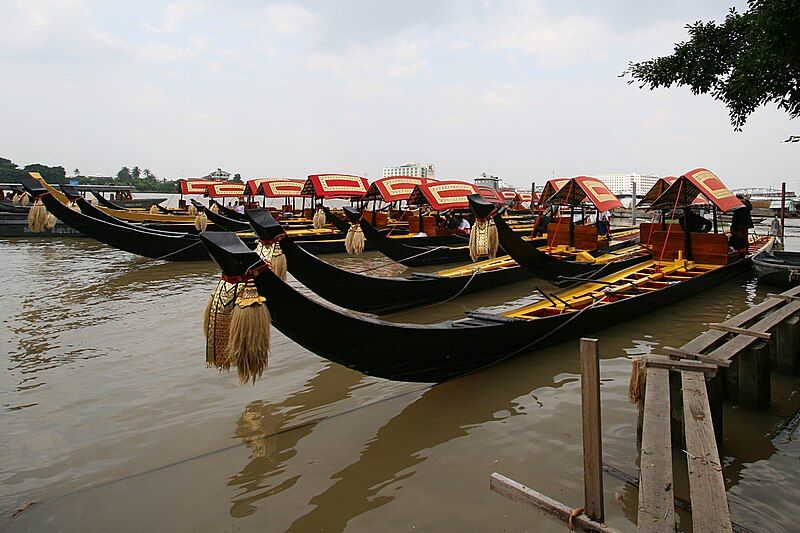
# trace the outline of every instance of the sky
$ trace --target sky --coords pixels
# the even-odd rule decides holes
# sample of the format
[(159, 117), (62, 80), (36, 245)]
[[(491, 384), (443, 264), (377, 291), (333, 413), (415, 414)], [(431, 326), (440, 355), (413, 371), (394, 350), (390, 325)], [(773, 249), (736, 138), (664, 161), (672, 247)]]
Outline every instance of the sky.
[(149, 168), (160, 177), (201, 176), (219, 167), (247, 178), (262, 176), (301, 176), (332, 171), (379, 178), (383, 167), (417, 161), (434, 163), (438, 179), (470, 179), (484, 172), (502, 177), (509, 184), (526, 187), (553, 177), (635, 172), (670, 176), (706, 166), (731, 187), (787, 185), (800, 193), (800, 145), (780, 142), (800, 130), (800, 124), (772, 106), (757, 110), (740, 133), (733, 130), (724, 104), (682, 88), (648, 91), (619, 77), (629, 63), (667, 54), (686, 36), (685, 24), (697, 20), (721, 20), (731, 6), (746, 8), (744, 1), (688, 0), (662, 2), (635, 0), (336, 1), (290, 2), (199, 0), (159, 1), (2, 0), (3, 30), (0, 34), (1, 99), (0, 154), (19, 164), (42, 163), (80, 169), (85, 174), (113, 175), (123, 165)]

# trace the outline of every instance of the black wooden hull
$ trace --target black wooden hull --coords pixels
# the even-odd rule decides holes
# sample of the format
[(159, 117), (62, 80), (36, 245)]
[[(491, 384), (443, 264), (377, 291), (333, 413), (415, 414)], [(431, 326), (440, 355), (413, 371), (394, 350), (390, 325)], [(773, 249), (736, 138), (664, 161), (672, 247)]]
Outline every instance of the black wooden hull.
[(793, 287), (800, 284), (800, 253), (790, 252), (780, 252), (762, 251), (752, 258), (753, 268), (758, 278), (759, 282), (780, 287), (787, 288)]
[[(514, 356), (605, 328), (644, 314), (719, 284), (738, 273), (749, 264), (749, 260), (740, 260), (694, 278), (661, 289), (587, 309), (579, 313), (569, 313), (530, 320), (511, 319), (503, 317), (488, 321), (485, 316), (453, 322), (425, 325), (392, 323), (344, 312), (324, 303), (311, 299), (281, 280), (268, 269), (256, 276), (255, 281), (258, 290), (266, 299), (275, 326), (286, 335), (315, 354), (368, 375), (392, 380), (416, 382), (440, 382), (487, 367)], [(254, 254), (232, 254), (215, 244), (211, 235), (202, 239), (224, 271), (233, 261), (241, 265), (256, 264), (258, 257)]]
[(68, 207), (48, 193), (41, 197), (49, 212), (63, 222), (79, 232), (115, 248), (145, 257), (170, 261), (193, 261), (210, 259), (197, 235), (163, 232), (156, 232), (139, 228), (129, 224), (125, 225), (91, 217)]
[(441, 244), (432, 244), (431, 237), (425, 237), (423, 242), (418, 245), (412, 245), (386, 236), (381, 233), (368, 222), (362, 219), (360, 224), (366, 240), (377, 250), (391, 259), (404, 265), (412, 267), (462, 262), (467, 262), (471, 260), (467, 241), (463, 240), (463, 246), (457, 247), (449, 247), (445, 241)]
[(346, 271), (316, 258), (305, 249), (306, 245), (284, 239), (281, 246), (286, 257), (288, 270), (298, 281), (329, 302), (348, 309), (381, 315), (444, 300), (457, 296), (507, 284), (529, 278), (531, 274), (518, 266), (466, 276), (450, 277), (417, 274), (407, 278), (370, 276)]

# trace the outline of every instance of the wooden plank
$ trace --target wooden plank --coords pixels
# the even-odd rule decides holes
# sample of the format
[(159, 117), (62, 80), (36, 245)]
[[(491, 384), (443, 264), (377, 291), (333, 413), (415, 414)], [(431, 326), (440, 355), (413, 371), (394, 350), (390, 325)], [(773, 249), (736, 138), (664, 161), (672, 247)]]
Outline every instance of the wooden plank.
[(599, 364), (599, 348), (597, 339), (582, 338), (580, 342), (582, 412), (584, 470), (584, 505), (586, 514), (591, 518), (601, 523), (604, 519), (603, 483), (602, 472), (602, 439), (600, 393)]
[[(490, 490), (505, 497), (546, 513), (557, 519), (566, 523), (573, 510), (562, 503), (498, 473), (492, 473), (490, 477)], [(602, 523), (590, 519), (584, 512), (573, 517), (572, 523), (575, 527), (585, 531), (604, 533), (616, 533), (618, 530), (609, 527)]]
[(638, 531), (666, 532), (675, 530), (673, 478), (671, 442), (669, 389), (669, 370), (648, 367), (647, 372), (644, 405), (644, 414), (642, 440), (640, 455), (640, 485), (638, 511)]
[(757, 410), (767, 409), (770, 405), (771, 395), (770, 370), (770, 344), (764, 341), (758, 341), (745, 350), (741, 352), (737, 358), (739, 362), (739, 404), (744, 407)]
[(676, 371), (695, 371), (713, 374), (717, 372), (718, 368), (716, 364), (711, 364), (688, 360), (674, 360), (664, 356), (650, 355), (646, 357), (646, 367), (658, 368)]
[[(750, 327), (750, 329), (766, 332), (777, 326), (790, 317), (800, 312), (800, 302), (793, 302), (761, 318), (757, 323)], [(739, 335), (707, 354), (713, 358), (723, 360), (730, 360), (737, 354), (759, 340), (749, 336)]]
[(765, 333), (745, 328), (738, 327), (717, 323), (709, 323), (708, 326), (709, 328), (726, 332), (743, 335), (747, 335), (768, 340), (769, 340), (771, 336), (769, 333)]
[(682, 387), (687, 459), (694, 531), (706, 531), (711, 532), (732, 531), (730, 516), (720, 460), (716, 444), (707, 395), (705, 379), (701, 372), (682, 372)]
[(675, 357), (679, 358), (697, 360), (705, 363), (712, 364), (716, 366), (727, 367), (730, 365), (730, 361), (718, 360), (703, 354), (692, 352), (688, 352), (684, 350), (675, 348), (669, 346), (665, 346), (660, 349), (670, 357)]
[[(785, 304), (785, 300), (776, 297), (766, 299), (760, 303), (722, 322), (723, 324), (733, 326), (742, 326), (768, 312), (780, 307)], [(688, 343), (684, 344), (681, 349), (691, 352), (700, 353), (711, 347), (725, 337), (726, 333), (720, 331), (712, 330), (700, 335)], [(797, 287), (786, 291), (781, 295), (796, 296), (800, 296), (800, 285)]]
[(795, 295), (783, 294), (777, 294), (769, 293), (768, 292), (767, 297), (772, 298), (778, 298), (782, 299), (786, 301), (795, 301), (800, 300), (800, 296)]
[(777, 371), (785, 374), (794, 375), (798, 374), (798, 350), (800, 350), (800, 318), (795, 316), (788, 319), (776, 328)]

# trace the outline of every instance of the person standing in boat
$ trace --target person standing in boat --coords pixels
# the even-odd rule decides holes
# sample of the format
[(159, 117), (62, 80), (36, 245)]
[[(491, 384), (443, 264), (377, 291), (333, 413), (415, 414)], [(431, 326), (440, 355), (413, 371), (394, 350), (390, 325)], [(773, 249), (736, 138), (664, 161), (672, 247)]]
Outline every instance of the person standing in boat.
[(610, 219), (612, 215), (610, 211), (606, 210), (607, 211), (597, 212), (597, 219), (596, 223), (598, 235), (602, 236), (606, 235), (610, 233)]
[(471, 227), (469, 220), (465, 217), (461, 215), (456, 215), (457, 219), (459, 219), (459, 223), (457, 229), (457, 231), (466, 235), (470, 235)]
[(751, 215), (753, 207), (748, 197), (743, 194), (737, 194), (736, 196), (745, 206), (733, 210), (731, 220), (731, 234), (740, 236), (745, 242), (749, 242), (749, 228), (753, 228), (754, 226)]

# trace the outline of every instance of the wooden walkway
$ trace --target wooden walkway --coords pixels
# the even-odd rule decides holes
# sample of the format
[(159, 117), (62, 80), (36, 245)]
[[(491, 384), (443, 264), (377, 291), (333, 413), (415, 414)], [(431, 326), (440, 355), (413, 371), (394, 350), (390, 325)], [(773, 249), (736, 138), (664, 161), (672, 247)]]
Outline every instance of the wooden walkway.
[[(800, 291), (799, 287), (777, 295), (772, 295), (759, 304), (719, 324), (709, 324), (709, 330), (679, 348), (663, 347), (664, 355), (650, 355), (635, 361), (630, 392), (639, 406), (641, 443), (639, 461), (640, 479), (625, 479), (626, 483), (639, 487), (637, 531), (658, 532), (675, 532), (675, 506), (691, 511), (693, 531), (748, 532), (747, 528), (731, 522), (718, 446), (722, 433), (722, 400), (726, 398), (746, 408), (765, 409), (770, 405), (770, 371), (774, 368), (783, 373), (800, 374)], [(602, 471), (621, 472), (602, 464), (598, 348), (596, 339), (581, 339), (581, 373), (584, 455), (584, 505), (573, 508), (498, 473), (490, 475), (490, 488), (501, 495), (547, 513), (577, 529), (602, 532), (614, 531), (604, 524), (603, 487)], [(687, 502), (675, 497), (673, 486), (673, 448), (676, 444), (686, 456), (691, 501)]]

